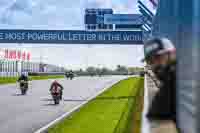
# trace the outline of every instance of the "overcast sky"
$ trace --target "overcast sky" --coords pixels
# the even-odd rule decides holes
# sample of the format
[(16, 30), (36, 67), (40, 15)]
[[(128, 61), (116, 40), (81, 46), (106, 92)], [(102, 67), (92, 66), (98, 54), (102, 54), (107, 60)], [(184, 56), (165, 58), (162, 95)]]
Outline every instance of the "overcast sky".
[[(11, 29), (61, 29), (59, 30), (68, 29), (84, 29), (84, 21), (83, 17), (85, 8), (113, 8), (114, 13), (138, 13), (137, 0), (69, 0), (16, 0), (0, 0), (0, 28)], [(40, 55), (44, 56), (42, 60), (51, 64), (56, 64), (72, 68), (79, 68), (93, 65), (102, 67), (104, 66), (112, 68), (118, 64), (132, 66), (144, 66), (140, 61), (143, 56), (142, 46), (134, 46), (126, 45), (128, 46), (116, 45), (95, 45), (91, 46), (85, 45), (72, 45), (62, 46), (56, 47), (56, 43), (54, 47), (43, 47), (36, 47), (32, 44), (28, 44), (34, 46), (27, 49), (32, 52), (33, 56), (33, 60), (39, 59)]]

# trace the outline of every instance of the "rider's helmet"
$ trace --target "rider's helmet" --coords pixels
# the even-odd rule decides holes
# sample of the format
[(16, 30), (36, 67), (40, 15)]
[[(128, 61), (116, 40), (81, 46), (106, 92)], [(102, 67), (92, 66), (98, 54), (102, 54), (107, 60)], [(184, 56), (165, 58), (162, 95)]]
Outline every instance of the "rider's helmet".
[(176, 50), (173, 44), (169, 39), (165, 38), (155, 38), (151, 39), (145, 42), (144, 47), (144, 59), (141, 61), (147, 61), (147, 64), (149, 60), (150, 61), (152, 57), (156, 57), (155, 56), (164, 54), (168, 53), (172, 53), (176, 51)]
[(25, 76), (25, 72), (23, 72), (22, 71), (21, 76)]
[(52, 84), (53, 83), (56, 81), (53, 79), (50, 80)]
[(54, 79), (52, 79), (51, 82), (53, 84), (58, 83), (58, 81)]

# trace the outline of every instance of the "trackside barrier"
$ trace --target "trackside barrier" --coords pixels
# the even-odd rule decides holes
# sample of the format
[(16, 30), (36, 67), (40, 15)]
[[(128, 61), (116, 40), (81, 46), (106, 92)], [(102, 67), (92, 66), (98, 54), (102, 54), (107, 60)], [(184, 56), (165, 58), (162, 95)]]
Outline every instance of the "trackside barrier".
[[(155, 95), (159, 89), (156, 85), (156, 78), (153, 76), (150, 77), (149, 75), (145, 74), (145, 84), (144, 104), (143, 113), (142, 126), (141, 133), (177, 133), (177, 130), (175, 124), (171, 121), (148, 121), (146, 117), (147, 111), (148, 113), (148, 108), (151, 106), (152, 102), (153, 99)], [(153, 74), (150, 70), (149, 73)]]

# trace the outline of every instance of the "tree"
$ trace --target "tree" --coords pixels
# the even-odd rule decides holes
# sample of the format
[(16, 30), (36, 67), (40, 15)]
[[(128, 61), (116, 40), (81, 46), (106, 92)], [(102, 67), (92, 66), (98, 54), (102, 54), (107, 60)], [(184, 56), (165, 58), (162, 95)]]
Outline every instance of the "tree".
[(129, 74), (137, 74), (145, 70), (143, 69), (145, 68), (135, 67), (130, 67), (128, 68)]
[(119, 65), (117, 65), (117, 67), (115, 71), (119, 74), (128, 74), (128, 71), (127, 67)]
[(101, 73), (104, 75), (108, 75), (109, 73), (109, 69), (105, 67), (103, 69), (102, 67)]
[(102, 74), (102, 70), (100, 68), (96, 68), (96, 75), (97, 73), (100, 77)]
[(86, 70), (86, 71), (89, 75), (94, 76), (96, 73), (96, 68), (94, 67), (88, 67)]

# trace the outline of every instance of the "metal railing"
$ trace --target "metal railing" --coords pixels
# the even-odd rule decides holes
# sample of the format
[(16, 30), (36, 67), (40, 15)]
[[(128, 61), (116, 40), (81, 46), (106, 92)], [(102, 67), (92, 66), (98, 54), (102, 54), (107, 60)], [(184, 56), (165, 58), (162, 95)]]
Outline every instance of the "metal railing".
[[(166, 133), (177, 133), (176, 125), (175, 125), (173, 121), (167, 121), (169, 120), (163, 121), (151, 121), (147, 120), (146, 115), (148, 111), (148, 109), (151, 105), (154, 97), (159, 90), (158, 86), (159, 82), (155, 77), (152, 72), (153, 71), (148, 70), (148, 74), (145, 75), (145, 88), (146, 94), (144, 98), (145, 98), (145, 102), (148, 102), (144, 105), (147, 106), (143, 108), (146, 110), (143, 110), (143, 124), (146, 124), (144, 125), (143, 126), (142, 133), (155, 133), (159, 132)], [(144, 129), (145, 128), (147, 129)]]

